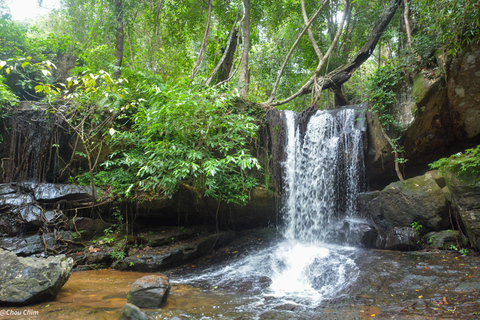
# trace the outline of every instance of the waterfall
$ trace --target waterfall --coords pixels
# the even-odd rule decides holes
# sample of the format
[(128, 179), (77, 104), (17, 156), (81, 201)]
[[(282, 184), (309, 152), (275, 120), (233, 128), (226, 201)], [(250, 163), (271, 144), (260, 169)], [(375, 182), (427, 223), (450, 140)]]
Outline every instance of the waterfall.
[(203, 287), (206, 281), (215, 287), (236, 290), (240, 288), (250, 288), (248, 302), (242, 310), (246, 312), (262, 312), (266, 310), (272, 310), (285, 304), (294, 304), (306, 310), (315, 310), (323, 301), (344, 295), (360, 274), (354, 259), (358, 249), (344, 246), (348, 243), (349, 221), (355, 218), (356, 195), (362, 190), (364, 183), (364, 168), (363, 159), (365, 124), (362, 113), (357, 110), (361, 107), (350, 107), (337, 110), (325, 111), (318, 111), (310, 117), (308, 124), (302, 123), (302, 117), (291, 111), (284, 111), (283, 117), (286, 130), (280, 129), (287, 137), (278, 139), (279, 144), (285, 141), (283, 148), (285, 156), (282, 164), (284, 192), (282, 214), (281, 238), (264, 248), (252, 251), (241, 259), (235, 260), (220, 268), (212, 268), (206, 272), (183, 281), (201, 283)]
[(291, 111), (285, 111), (285, 124), (287, 128), (287, 145), (285, 149), (286, 159), (284, 163), (285, 180), (285, 205), (282, 211), (285, 221), (283, 229), (283, 233), (288, 240), (296, 239), (304, 242), (327, 241), (333, 241), (332, 232), (345, 220), (354, 217), (357, 194), (363, 190), (364, 173), (363, 142), (364, 124), (358, 111), (354, 108), (345, 108), (340, 110), (328, 111), (318, 111), (310, 117), (304, 133), (300, 132), (300, 125), (297, 120), (297, 114)]

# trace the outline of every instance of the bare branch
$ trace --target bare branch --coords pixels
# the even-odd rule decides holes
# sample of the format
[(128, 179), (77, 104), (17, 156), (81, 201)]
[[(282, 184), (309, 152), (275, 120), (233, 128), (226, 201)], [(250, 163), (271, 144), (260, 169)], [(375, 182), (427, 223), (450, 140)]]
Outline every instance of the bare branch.
[[(315, 51), (320, 61), (323, 59), (323, 55), (318, 45), (316, 40), (310, 27), (308, 27), (307, 30), (310, 40)], [(301, 0), (301, 4), (303, 17), (305, 24), (308, 24), (308, 17), (306, 11), (305, 4), (305, 0)], [(321, 10), (322, 10), (324, 6), (329, 2), (325, 0), (320, 9)]]
[(272, 102), (275, 98), (276, 92), (278, 88), (279, 83), (285, 69), (287, 63), (293, 53), (294, 49), (296, 48), (304, 34), (309, 28), (312, 23), (316, 18), (324, 7), (324, 4), (329, 0), (325, 0), (324, 3), (316, 12), (308, 22), (298, 36), (296, 41), (295, 42), (292, 46), (286, 57), (277, 77), (276, 81), (272, 90), (272, 92), (269, 101), (266, 103), (268, 103)]
[(345, 21), (346, 14), (349, 9), (349, 5), (348, 0), (343, 0), (345, 6), (344, 13), (342, 16), (339, 27), (333, 40), (329, 48), (324, 56), (320, 61), (314, 73), (306, 83), (294, 94), (286, 99), (272, 103), (273, 100), (271, 96), (270, 100), (266, 103), (272, 106), (277, 106), (288, 102), (303, 94), (306, 89), (308, 89), (319, 75), (326, 62), (327, 62), (337, 43), (343, 30), (343, 26)]
[[(366, 42), (351, 62), (331, 72), (322, 78), (322, 86), (323, 90), (338, 87), (350, 79), (351, 75), (370, 57), (383, 33), (389, 24), (399, 6), (403, 0), (391, 0), (388, 6), (379, 18)], [(264, 107), (283, 105), (301, 95), (311, 92), (310, 87), (314, 81), (318, 68), (315, 73), (295, 94), (288, 98), (274, 103), (271, 100), (263, 104)]]

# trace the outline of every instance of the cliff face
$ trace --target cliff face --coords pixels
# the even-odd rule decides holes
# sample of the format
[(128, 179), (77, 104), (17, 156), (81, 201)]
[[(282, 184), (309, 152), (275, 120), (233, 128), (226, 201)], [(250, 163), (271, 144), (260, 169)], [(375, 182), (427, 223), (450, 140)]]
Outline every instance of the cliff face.
[[(406, 81), (403, 87), (398, 90), (397, 103), (392, 109), (394, 116), (404, 127), (403, 137), (401, 143), (405, 150), (404, 158), (408, 159), (403, 169), (406, 177), (411, 177), (426, 172), (428, 164), (438, 159), (474, 146), (480, 143), (480, 44), (473, 44), (448, 62), (443, 63), (444, 71), (442, 76), (436, 76), (435, 71), (429, 72), (419, 72)], [(384, 187), (389, 183), (397, 179), (394, 169), (394, 156), (388, 143), (383, 137), (378, 123), (370, 116), (369, 121), (369, 149), (367, 157), (367, 175), (369, 179), (370, 189), (379, 189)]]

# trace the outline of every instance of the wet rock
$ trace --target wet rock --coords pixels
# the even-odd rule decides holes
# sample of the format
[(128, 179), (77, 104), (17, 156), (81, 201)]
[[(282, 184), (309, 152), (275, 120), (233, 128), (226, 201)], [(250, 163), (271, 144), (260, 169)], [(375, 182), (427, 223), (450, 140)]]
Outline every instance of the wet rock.
[(445, 230), (438, 232), (431, 232), (425, 235), (426, 242), (430, 247), (438, 249), (445, 249), (445, 250), (449, 249), (453, 246), (457, 247), (460, 243), (460, 246), (464, 246), (468, 243), (468, 239), (467, 239), (457, 230)]
[(199, 236), (187, 241), (176, 243), (161, 247), (146, 247), (142, 249), (131, 250), (128, 257), (122, 260), (116, 261), (111, 267), (118, 270), (124, 270), (144, 272), (154, 272), (161, 271), (173, 266), (184, 264), (210, 252), (211, 250), (222, 246), (232, 241), (235, 237), (234, 232), (224, 232), (207, 236)]
[(388, 250), (392, 250), (409, 251), (416, 250), (420, 248), (420, 236), (416, 233), (414, 229), (410, 227), (395, 227), (387, 232), (384, 239), (380, 238), (378, 239), (376, 244), (378, 248), (384, 248)]
[(93, 199), (92, 195), (92, 191), (90, 186), (82, 186), (66, 184), (61, 184), (43, 183), (38, 185), (33, 189), (34, 196), (37, 201), (43, 202), (47, 202), (63, 200), (72, 201), (90, 201)]
[[(0, 248), (10, 251), (14, 253), (19, 256), (29, 256), (31, 255), (45, 252), (44, 241), (43, 237), (37, 234), (32, 236), (20, 237), (0, 238)], [(45, 242), (50, 249), (54, 248), (55, 242), (55, 236), (52, 232), (52, 234), (45, 234)], [(72, 236), (70, 232), (60, 231), (57, 236), (67, 240), (71, 240)]]
[(18, 207), (13, 209), (14, 212), (18, 212), (18, 213), (23, 220), (27, 227), (31, 229), (35, 228), (38, 230), (39, 227), (43, 226), (44, 222), (42, 215), (43, 210), (39, 207), (35, 205), (25, 205), (27, 206)]
[(9, 210), (0, 213), (0, 236), (17, 236), (20, 232), (22, 227), (21, 226), (21, 217), (19, 217), (18, 212), (13, 212)]
[(17, 206), (17, 207), (29, 205), (33, 204), (35, 202), (33, 196), (29, 194), (13, 193), (8, 193), (10, 194), (5, 194), (1, 196), (0, 197), (0, 206), (10, 206), (12, 207)]
[[(232, 211), (230, 214), (230, 223), (235, 227), (241, 229), (256, 227), (266, 227), (275, 224), (276, 220), (276, 200), (275, 193), (262, 187), (256, 187), (250, 191), (250, 199), (245, 206), (234, 206)], [(224, 215), (228, 215), (225, 212)]]
[(463, 180), (458, 178), (454, 173), (445, 173), (448, 188), (449, 188), (452, 194), (453, 202), (458, 213), (463, 227), (471, 245), (478, 250), (480, 250), (480, 182), (475, 181), (475, 177), (465, 177)]
[(361, 246), (367, 248), (376, 248), (375, 244), (378, 234), (377, 229), (365, 221), (361, 220), (352, 219), (348, 219), (344, 220), (342, 224), (339, 224), (339, 229), (334, 231), (327, 237), (329, 242), (334, 243), (347, 244), (355, 246)]
[(136, 306), (130, 303), (126, 303), (122, 309), (122, 313), (125, 318), (129, 320), (148, 320), (148, 318), (145, 313), (144, 313)]
[(16, 189), (11, 186), (13, 185), (7, 184), (0, 184), (0, 195), (8, 194), (11, 193), (15, 193), (16, 191)]
[(171, 288), (168, 277), (162, 274), (160, 275), (152, 275), (143, 277), (139, 279), (133, 283), (127, 296), (127, 301), (139, 307), (150, 308), (158, 308), (162, 306), (166, 301), (169, 294)]
[(45, 259), (28, 257), (28, 258), (17, 257), (14, 253), (0, 249), (0, 283), (2, 284), (0, 288), (0, 304), (7, 305), (26, 305), (39, 302), (53, 300), (69, 277), (73, 266), (73, 260), (62, 255)]
[(410, 227), (413, 222), (417, 222), (424, 227), (420, 232), (441, 230), (446, 228), (450, 223), (448, 215), (448, 204), (444, 193), (436, 182), (431, 173), (427, 173), (424, 175), (408, 179), (403, 182), (399, 181), (391, 184), (381, 191), (373, 194), (362, 195), (364, 204), (363, 209), (363, 214), (373, 220), (378, 228), (385, 230), (389, 230), (396, 227)]
[(80, 233), (82, 240), (90, 240), (100, 236), (104, 235), (104, 230), (109, 228), (112, 225), (99, 219), (92, 219), (84, 217), (77, 217), (69, 221), (69, 230), (73, 231), (77, 231)]

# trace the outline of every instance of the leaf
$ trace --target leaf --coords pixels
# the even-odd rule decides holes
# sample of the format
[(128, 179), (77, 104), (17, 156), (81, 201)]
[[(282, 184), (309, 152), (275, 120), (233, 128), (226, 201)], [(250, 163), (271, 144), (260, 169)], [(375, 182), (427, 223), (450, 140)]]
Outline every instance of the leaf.
[(26, 61), (23, 63), (22, 63), (21, 67), (24, 68), (26, 67), (24, 66), (30, 65), (30, 62)]
[(42, 71), (40, 72), (42, 72), (44, 76), (49, 76), (50, 75), (50, 71), (46, 70), (47, 69), (42, 69)]
[(5, 70), (7, 74), (10, 74), (11, 70), (12, 69), (8, 68)]
[(6, 61), (0, 61), (0, 69), (4, 67), (7, 63)]

